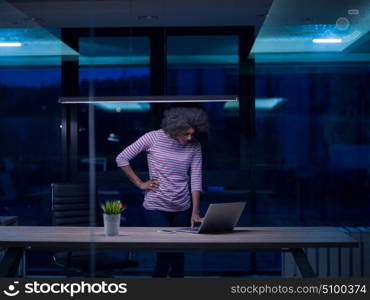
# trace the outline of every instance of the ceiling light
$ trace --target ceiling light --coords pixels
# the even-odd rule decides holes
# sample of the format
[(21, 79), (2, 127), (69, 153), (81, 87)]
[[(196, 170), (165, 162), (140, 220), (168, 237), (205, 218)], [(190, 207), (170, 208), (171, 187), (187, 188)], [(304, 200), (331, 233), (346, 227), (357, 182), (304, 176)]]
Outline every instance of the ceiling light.
[(0, 42), (0, 47), (18, 47), (22, 46), (22, 43), (18, 42)]
[(360, 11), (359, 9), (350, 9), (347, 11), (349, 15), (359, 15)]
[[(255, 101), (255, 108), (257, 111), (264, 110), (272, 110), (276, 108), (282, 103), (288, 99), (281, 97), (276, 97), (274, 98), (256, 98)], [(237, 112), (239, 109), (239, 103), (237, 102), (229, 102), (224, 104), (224, 110), (227, 112)]]
[(317, 38), (312, 40), (313, 43), (328, 43), (333, 44), (338, 43), (342, 43), (342, 39), (327, 38), (321, 39), (323, 38), (319, 39), (321, 38)]
[(255, 105), (256, 110), (271, 110), (275, 108), (282, 103), (287, 100), (286, 98), (278, 97), (274, 98), (256, 98)]

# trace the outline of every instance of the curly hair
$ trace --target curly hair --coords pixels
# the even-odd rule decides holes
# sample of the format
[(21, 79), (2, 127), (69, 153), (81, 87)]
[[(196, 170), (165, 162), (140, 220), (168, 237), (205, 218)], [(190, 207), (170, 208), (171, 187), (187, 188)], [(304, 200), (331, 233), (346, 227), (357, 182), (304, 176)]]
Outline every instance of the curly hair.
[(176, 107), (168, 109), (164, 112), (164, 115), (161, 126), (166, 133), (173, 138), (176, 138), (180, 134), (190, 128), (194, 128), (196, 134), (207, 134), (209, 129), (209, 123), (207, 113), (203, 109), (194, 107)]

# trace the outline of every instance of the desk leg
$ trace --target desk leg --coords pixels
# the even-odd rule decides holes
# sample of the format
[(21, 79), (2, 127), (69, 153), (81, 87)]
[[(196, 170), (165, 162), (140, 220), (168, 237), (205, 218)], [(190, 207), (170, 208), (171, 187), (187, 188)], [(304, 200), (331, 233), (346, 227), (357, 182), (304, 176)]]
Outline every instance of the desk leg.
[(16, 277), (19, 265), (24, 253), (24, 249), (22, 248), (7, 248), (4, 255), (2, 260), (0, 262), (0, 277)]
[(299, 249), (294, 248), (296, 249), (289, 249), (289, 250), (292, 254), (294, 258), (295, 262), (299, 269), (302, 275), (302, 277), (317, 277), (317, 276), (312, 268), (308, 259), (306, 255), (303, 250), (304, 249), (298, 248)]

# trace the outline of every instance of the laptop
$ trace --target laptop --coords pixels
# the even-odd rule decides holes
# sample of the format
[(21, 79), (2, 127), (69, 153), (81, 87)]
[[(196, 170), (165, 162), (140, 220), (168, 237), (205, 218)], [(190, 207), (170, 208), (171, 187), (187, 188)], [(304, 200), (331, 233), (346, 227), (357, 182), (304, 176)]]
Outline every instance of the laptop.
[(204, 233), (214, 233), (231, 232), (236, 225), (246, 205), (246, 202), (234, 202), (230, 203), (226, 203), (210, 204), (208, 208), (205, 216), (203, 221), (199, 227), (189, 227), (176, 229), (176, 232)]

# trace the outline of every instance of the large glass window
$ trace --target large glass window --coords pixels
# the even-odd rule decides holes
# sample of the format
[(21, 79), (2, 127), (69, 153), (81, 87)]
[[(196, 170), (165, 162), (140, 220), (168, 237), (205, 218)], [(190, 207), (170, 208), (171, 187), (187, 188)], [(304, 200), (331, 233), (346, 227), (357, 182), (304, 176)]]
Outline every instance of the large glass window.
[[(276, 103), (267, 109), (258, 110), (256, 115), (257, 133), (257, 169), (268, 168), (275, 170), (272, 180), (266, 180), (274, 202), (272, 206), (278, 211), (274, 214), (274, 221), (298, 222), (309, 225), (324, 224), (329, 225), (362, 225), (368, 222), (369, 209), (367, 204), (370, 157), (369, 106), (370, 94), (367, 84), (368, 77), (361, 71), (362, 67), (346, 64), (335, 64), (328, 67), (322, 66), (289, 65), (281, 66), (270, 64), (257, 67), (256, 81), (257, 85), (257, 96)], [(257, 182), (265, 178), (256, 178)]]
[[(239, 74), (238, 67), (238, 39), (236, 35), (218, 36), (168, 36), (167, 41), (167, 95), (224, 95), (238, 94), (238, 78)], [(205, 166), (208, 170), (233, 169), (239, 169), (239, 165), (240, 129), (238, 125), (238, 106), (231, 106), (226, 103), (215, 103), (209, 102), (202, 105), (209, 115), (211, 128), (208, 141), (204, 145), (204, 158)]]
[[(134, 96), (150, 94), (149, 65), (149, 37), (96, 37), (92, 38), (80, 38), (79, 80), (81, 96)], [(98, 171), (117, 170), (115, 158), (119, 152), (148, 130), (150, 103), (126, 103), (122, 104), (100, 103), (95, 105), (95, 113), (96, 163)], [(78, 105), (78, 135), (79, 171), (88, 171), (88, 116), (88, 105)], [(146, 166), (145, 158), (141, 157), (133, 162), (140, 170), (144, 170)]]
[[(61, 179), (62, 170), (61, 145), (61, 107), (57, 100), (60, 94), (60, 59), (58, 66), (25, 67), (17, 65), (9, 66), (0, 66), (0, 93), (2, 97), (0, 113), (0, 138), (3, 144), (0, 148), (0, 215), (14, 215), (19, 217), (19, 222), (24, 225), (33, 225), (50, 224), (50, 184)], [(24, 56), (22, 61), (27, 62)]]
[(80, 49), (79, 67), (80, 96), (123, 96), (148, 95), (149, 91), (149, 37), (130, 37), (101, 37), (81, 38), (79, 47)]
[[(287, 224), (320, 225), (369, 226), (369, 170), (370, 156), (369, 107), (370, 92), (368, 85), (369, 54), (370, 50), (368, 41), (369, 31), (365, 2), (360, 1), (354, 11), (341, 2), (330, 6), (331, 15), (318, 21), (311, 13), (330, 8), (322, 3), (308, 13), (296, 6), (289, 7), (289, 1), (282, 5), (282, 1), (274, 1), (263, 25), (258, 32), (251, 54), (256, 62), (256, 96), (266, 104), (256, 112), (257, 139), (256, 164), (256, 184), (266, 191), (265, 201), (260, 202), (260, 206), (265, 206), (265, 212), (258, 219), (281, 225)], [(292, 12), (301, 14), (303, 22), (291, 22)]]

